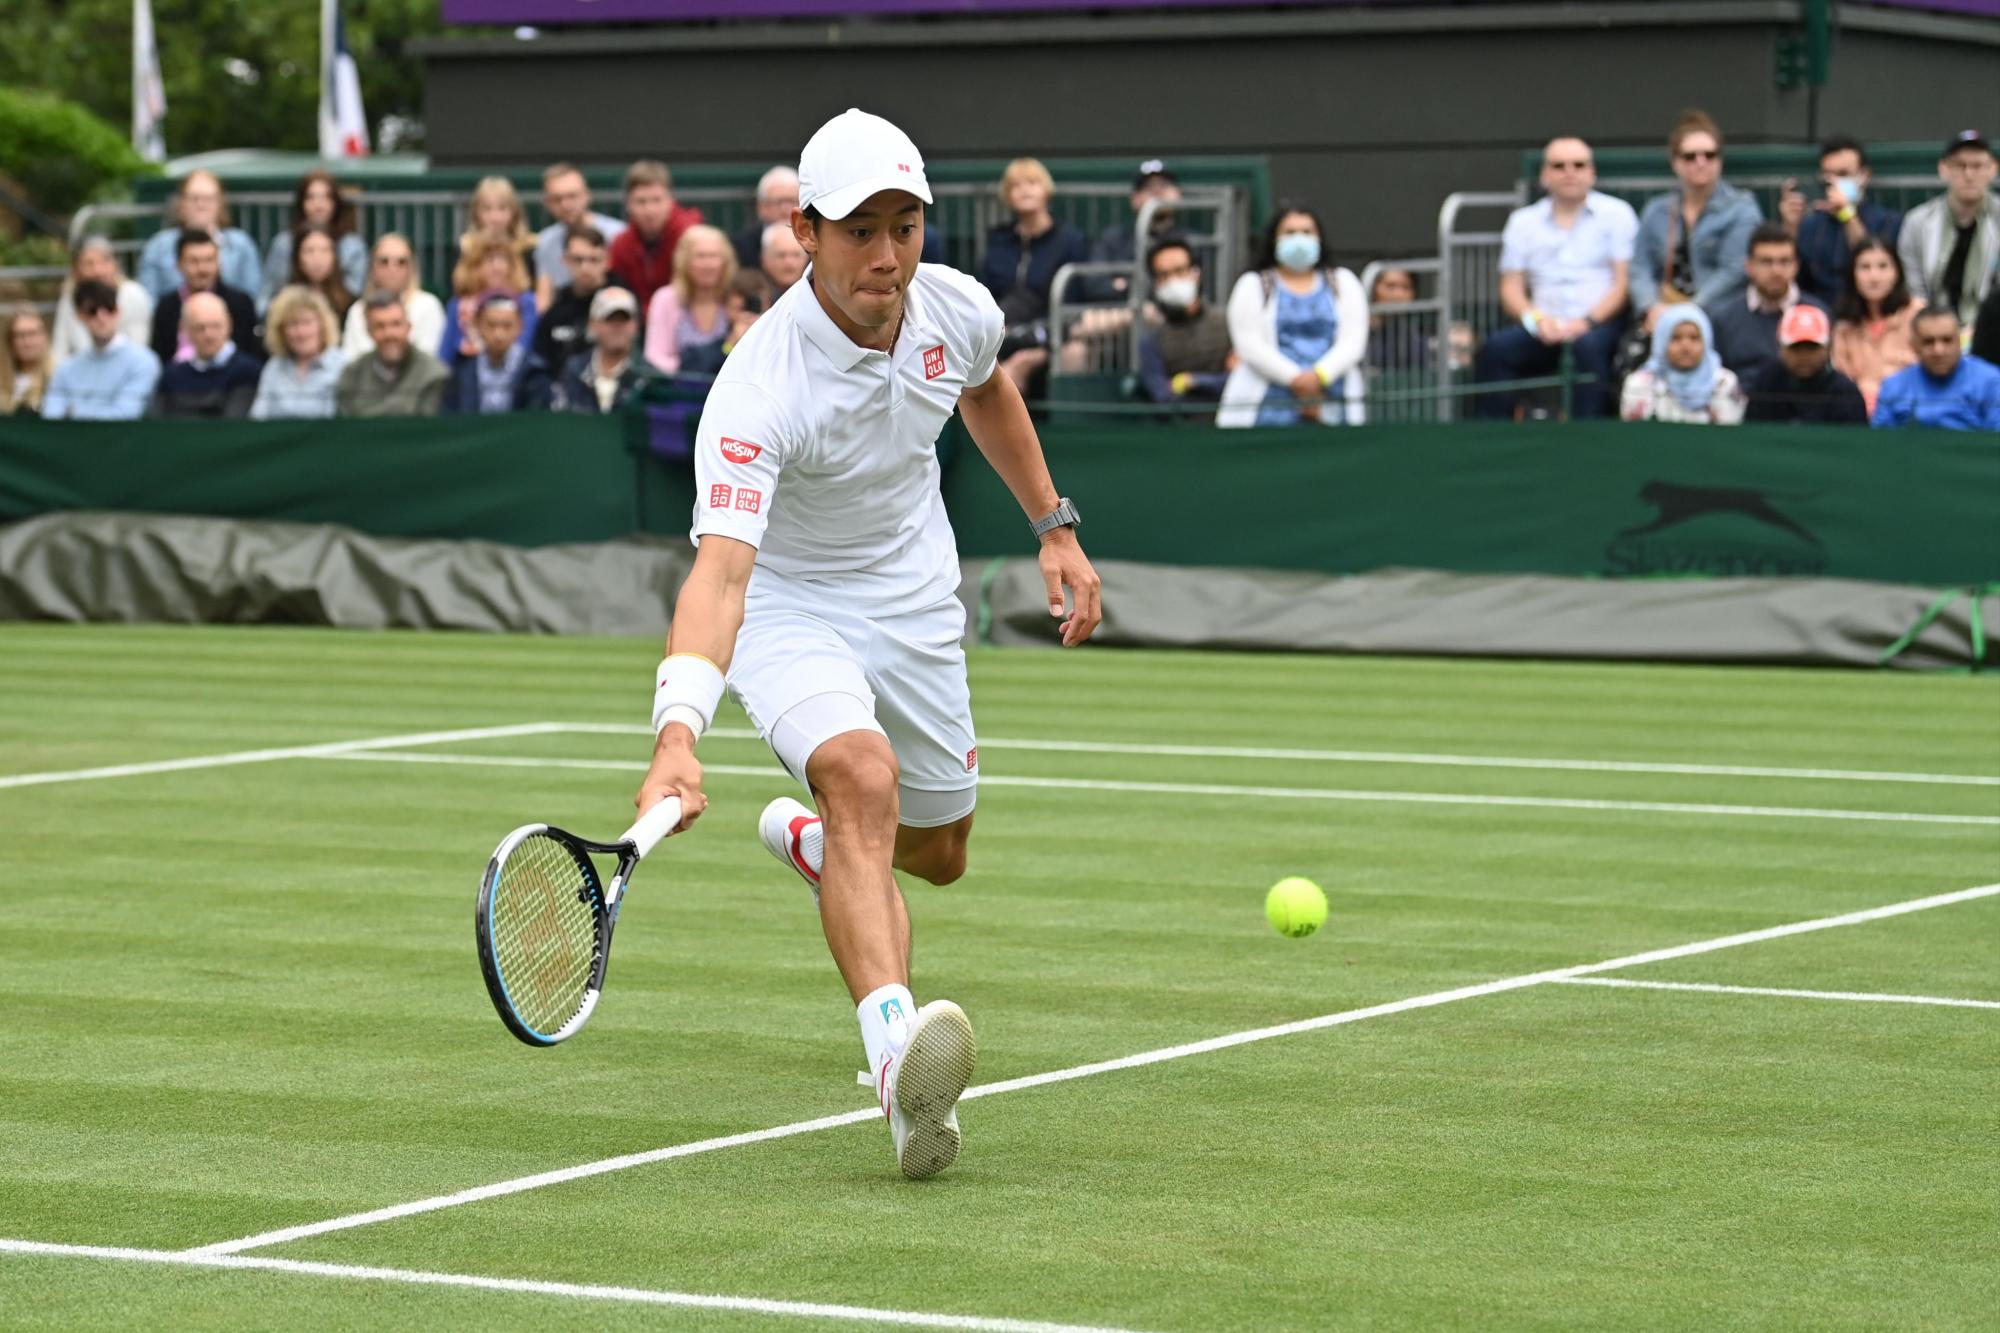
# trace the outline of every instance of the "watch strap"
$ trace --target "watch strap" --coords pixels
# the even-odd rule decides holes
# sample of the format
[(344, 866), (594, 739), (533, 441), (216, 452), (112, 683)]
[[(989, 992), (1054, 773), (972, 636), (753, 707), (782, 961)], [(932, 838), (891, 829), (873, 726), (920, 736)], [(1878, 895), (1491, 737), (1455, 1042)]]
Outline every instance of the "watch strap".
[(1060, 499), (1056, 508), (1043, 518), (1032, 523), (1031, 530), (1037, 538), (1059, 527), (1068, 526), (1074, 527), (1080, 523), (1080, 518), (1075, 507), (1069, 498), (1065, 497)]

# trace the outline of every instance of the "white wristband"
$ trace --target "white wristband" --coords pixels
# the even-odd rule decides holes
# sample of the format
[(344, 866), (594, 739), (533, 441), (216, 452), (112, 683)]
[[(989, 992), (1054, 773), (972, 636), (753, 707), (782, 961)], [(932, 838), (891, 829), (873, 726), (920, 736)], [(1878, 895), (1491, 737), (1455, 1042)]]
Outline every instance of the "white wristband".
[(659, 665), (652, 715), (653, 728), (656, 734), (669, 722), (676, 721), (688, 726), (698, 740), (712, 721), (725, 689), (725, 676), (711, 661), (698, 655), (682, 653), (669, 656)]

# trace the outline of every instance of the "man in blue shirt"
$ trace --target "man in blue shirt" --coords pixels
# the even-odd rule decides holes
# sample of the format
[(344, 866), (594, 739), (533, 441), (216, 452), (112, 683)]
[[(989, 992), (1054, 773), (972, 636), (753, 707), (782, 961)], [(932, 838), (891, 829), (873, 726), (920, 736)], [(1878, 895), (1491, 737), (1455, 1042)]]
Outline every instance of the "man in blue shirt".
[[(1546, 197), (1511, 214), (1502, 234), (1499, 295), (1503, 311), (1512, 323), (1488, 336), (1477, 357), (1476, 378), (1485, 384), (1552, 374), (1559, 368), (1564, 347), (1571, 349), (1575, 371), (1590, 378), (1575, 391), (1574, 408), (1577, 417), (1611, 416), (1609, 389), (1613, 360), (1623, 332), (1638, 219), (1629, 204), (1595, 191), (1594, 163), (1589, 145), (1577, 137), (1552, 140), (1545, 148), (1540, 178)], [(1510, 393), (1480, 394), (1476, 409), (1481, 416), (1510, 417), (1517, 395)]]
[(1820, 148), (1818, 185), (1823, 197), (1809, 202), (1806, 194), (1788, 186), (1779, 204), (1780, 219), (1797, 241), (1799, 256), (1798, 282), (1801, 290), (1834, 308), (1844, 291), (1853, 248), (1872, 235), (1895, 248), (1902, 223), (1902, 214), (1867, 197), (1871, 174), (1863, 146), (1854, 138), (1839, 136), (1827, 140)]
[(1889, 377), (1881, 386), (1872, 424), (1878, 428), (1913, 425), (1956, 430), (2000, 431), (2000, 367), (1961, 351), (1961, 328), (1956, 311), (1947, 305), (1929, 305), (1914, 318), (1912, 330), (1919, 361)]
[(75, 286), (74, 303), (92, 343), (89, 348), (64, 360), (55, 372), (43, 401), (42, 416), (49, 420), (135, 420), (142, 416), (161, 374), (160, 362), (152, 351), (127, 339), (120, 333), (117, 290), (106, 282), (86, 279)]

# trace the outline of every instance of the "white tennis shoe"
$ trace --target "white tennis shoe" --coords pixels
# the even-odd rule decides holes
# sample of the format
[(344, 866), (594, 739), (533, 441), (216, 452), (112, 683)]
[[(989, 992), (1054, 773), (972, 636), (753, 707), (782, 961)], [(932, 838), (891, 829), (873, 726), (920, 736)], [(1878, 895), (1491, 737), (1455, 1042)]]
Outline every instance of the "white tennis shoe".
[(773, 856), (799, 874), (810, 889), (816, 907), (820, 896), (820, 875), (812, 869), (804, 854), (802, 838), (808, 826), (819, 823), (819, 816), (797, 799), (782, 797), (770, 802), (759, 817), (759, 834), (761, 842)]
[(884, 1059), (874, 1079), (878, 1098), (889, 1124), (899, 1164), (906, 1178), (925, 1179), (948, 1168), (959, 1155), (963, 1141), (954, 1108), (970, 1081), (976, 1057), (976, 1042), (969, 1021), (960, 1007), (949, 1000), (936, 1000), (920, 1007), (908, 1039), (900, 1052)]

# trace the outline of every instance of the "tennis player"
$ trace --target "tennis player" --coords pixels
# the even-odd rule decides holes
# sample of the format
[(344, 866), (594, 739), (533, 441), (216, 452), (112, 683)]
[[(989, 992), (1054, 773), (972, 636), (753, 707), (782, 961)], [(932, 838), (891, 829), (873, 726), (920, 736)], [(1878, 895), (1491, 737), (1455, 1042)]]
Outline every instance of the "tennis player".
[(923, 160), (909, 137), (886, 119), (852, 109), (825, 123), (804, 146), (793, 230), (812, 264), (731, 352), (708, 397), (696, 440), (695, 563), (676, 605), (652, 714), (658, 738), (638, 807), (678, 794), (690, 824), (706, 806), (696, 745), (727, 688), (814, 803), (780, 798), (759, 819), (764, 845), (811, 886), (832, 955), (855, 1003), (868, 1063), (904, 1175), (923, 1179), (952, 1164), (962, 1144), (954, 1106), (971, 1078), (976, 1046), (966, 1014), (948, 999), (917, 1006), (910, 990), (911, 923), (893, 869), (942, 886), (964, 874), (979, 762), (966, 673), (957, 550), (942, 500), (935, 442), (954, 409), (1027, 516), (1064, 646), (1082, 644), (1100, 623), (1100, 581), (1076, 540), (1077, 510), (1056, 491), (1019, 390), (994, 368), (1005, 325), (997, 304), (979, 283), (946, 266), (919, 263), (929, 192)]

